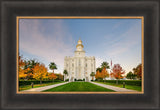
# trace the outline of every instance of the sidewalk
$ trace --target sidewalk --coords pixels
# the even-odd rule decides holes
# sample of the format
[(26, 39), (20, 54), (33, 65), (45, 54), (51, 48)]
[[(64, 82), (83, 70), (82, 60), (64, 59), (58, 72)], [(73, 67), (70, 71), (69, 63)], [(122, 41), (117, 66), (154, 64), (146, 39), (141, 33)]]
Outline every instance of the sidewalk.
[(55, 84), (47, 86), (36, 88), (34, 88), (22, 91), (23, 92), (39, 92), (49, 89), (59, 86), (69, 83), (70, 82), (65, 82), (63, 83)]
[(117, 87), (109, 85), (99, 83), (91, 82), (89, 83), (91, 83), (105, 88), (113, 90), (117, 92), (139, 92), (135, 90), (132, 90), (124, 88)]

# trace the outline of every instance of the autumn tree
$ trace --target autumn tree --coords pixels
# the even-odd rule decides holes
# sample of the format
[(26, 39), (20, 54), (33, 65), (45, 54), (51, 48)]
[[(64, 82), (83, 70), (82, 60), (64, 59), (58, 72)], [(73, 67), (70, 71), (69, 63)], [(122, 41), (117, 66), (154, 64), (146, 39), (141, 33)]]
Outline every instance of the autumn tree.
[(18, 59), (18, 68), (19, 74), (18, 74), (20, 79), (25, 79), (27, 75), (26, 73), (25, 75), (26, 71), (24, 69), (25, 64), (22, 58), (22, 56), (19, 56)]
[(59, 74), (58, 77), (59, 80), (63, 81), (64, 80), (64, 76), (61, 74)]
[(103, 77), (100, 71), (97, 71), (95, 77), (95, 78), (99, 80), (102, 79), (103, 79)]
[(106, 67), (105, 66), (102, 70), (101, 74), (102, 74), (103, 79), (104, 81), (106, 77), (109, 77), (109, 74), (107, 70), (106, 71)]
[(125, 72), (119, 64), (115, 64), (113, 68), (112, 69), (111, 76), (115, 78), (116, 80), (117, 78), (117, 83), (118, 85), (118, 80), (123, 78), (123, 76), (122, 76)]
[(142, 75), (142, 64), (140, 64), (135, 68), (133, 68), (134, 75), (135, 74), (137, 75), (137, 79), (138, 77), (141, 81)]
[(99, 78), (97, 79), (101, 79), (105, 80), (106, 77), (109, 77), (109, 74), (107, 70), (108, 69), (110, 68), (108, 63), (106, 62), (102, 62), (101, 65), (101, 67), (98, 67), (96, 70), (96, 76), (97, 78), (95, 79)]
[(95, 72), (93, 72), (89, 75), (92, 77), (92, 82), (94, 80)]
[(49, 79), (54, 81), (57, 77), (54, 73), (50, 73), (48, 76)]
[(63, 78), (63, 76), (60, 72), (59, 74), (54, 74), (58, 77), (55, 79), (59, 80), (63, 80), (61, 81), (65, 80)]
[(33, 79), (34, 70), (33, 72), (33, 70), (36, 65), (40, 63), (39, 62), (34, 60), (35, 59), (32, 60), (24, 61), (25, 64), (24, 69), (25, 70), (27, 75), (27, 79)]
[(47, 69), (44, 64), (36, 64), (33, 69), (33, 74), (34, 72), (33, 77), (34, 78), (37, 80), (40, 80), (40, 84), (42, 84), (42, 80), (46, 78), (47, 76), (46, 77), (47, 73)]
[(53, 73), (54, 73), (54, 69), (57, 69), (57, 67), (55, 63), (53, 62), (52, 61), (49, 65), (49, 67), (52, 71), (53, 69)]

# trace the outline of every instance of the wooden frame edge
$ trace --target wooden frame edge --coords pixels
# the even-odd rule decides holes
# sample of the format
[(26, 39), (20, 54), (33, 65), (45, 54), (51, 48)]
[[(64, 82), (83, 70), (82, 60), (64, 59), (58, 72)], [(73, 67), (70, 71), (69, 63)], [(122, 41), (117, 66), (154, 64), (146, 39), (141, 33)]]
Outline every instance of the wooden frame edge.
[[(17, 48), (16, 55), (16, 69), (17, 67), (16, 72), (16, 94), (144, 94), (144, 16), (17, 16), (16, 19), (16, 50)], [(138, 92), (139, 91), (135, 92), (25, 92), (19, 91), (18, 80), (19, 82), (18, 75), (18, 64), (19, 48), (19, 19), (141, 19), (141, 50), (142, 48), (141, 52), (142, 73), (142, 79), (141, 83), (142, 91)]]

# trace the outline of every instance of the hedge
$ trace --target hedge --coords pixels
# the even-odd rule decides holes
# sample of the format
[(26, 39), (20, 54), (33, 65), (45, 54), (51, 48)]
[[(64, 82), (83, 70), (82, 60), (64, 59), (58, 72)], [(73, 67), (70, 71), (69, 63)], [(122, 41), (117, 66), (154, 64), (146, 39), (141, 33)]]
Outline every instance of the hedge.
[(64, 80), (67, 81), (69, 81), (69, 79)]
[(81, 80), (83, 79), (77, 79), (79, 80), (75, 79), (73, 80), (76, 81), (85, 81), (85, 79)]
[[(30, 80), (28, 81), (19, 81), (19, 86), (31, 85), (32, 81), (34, 84), (40, 84), (40, 81), (36, 80), (32, 80), (34, 81)], [(47, 81), (42, 81), (42, 83), (52, 83), (53, 80), (49, 80)], [(54, 82), (60, 82), (62, 80), (54, 80), (55, 81)]]
[[(118, 84), (123, 84), (124, 81), (126, 83), (124, 84), (131, 85), (141, 86), (141, 80), (118, 80)], [(112, 83), (116, 83), (116, 80), (107, 80), (103, 81), (105, 80), (101, 80), (98, 82), (105, 82)]]

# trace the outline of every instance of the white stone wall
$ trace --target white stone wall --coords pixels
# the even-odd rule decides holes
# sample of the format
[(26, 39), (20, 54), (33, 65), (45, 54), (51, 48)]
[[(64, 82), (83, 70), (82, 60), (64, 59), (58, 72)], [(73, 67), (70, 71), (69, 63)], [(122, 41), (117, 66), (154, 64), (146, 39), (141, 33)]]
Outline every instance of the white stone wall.
[(68, 72), (68, 76), (66, 77), (65, 78), (65, 79), (69, 79), (69, 81), (74, 81), (74, 79), (81, 79), (81, 80), (85, 79), (85, 81), (90, 81), (91, 79), (91, 75), (90, 77), (91, 72), (96, 72), (95, 59), (95, 57), (86, 57), (85, 54), (85, 50), (84, 52), (82, 42), (83, 41), (79, 40), (77, 46), (76, 45), (77, 51), (76, 49), (74, 57), (65, 57), (64, 62), (64, 70), (65, 68)]
[(68, 76), (64, 79), (69, 79), (70, 81), (74, 81), (74, 79), (81, 79), (81, 80), (85, 79), (85, 81), (90, 81), (91, 79), (91, 75), (90, 77), (91, 72), (96, 72), (95, 63), (95, 58), (93, 57), (65, 57), (64, 66), (64, 70), (65, 68), (68, 72)]

